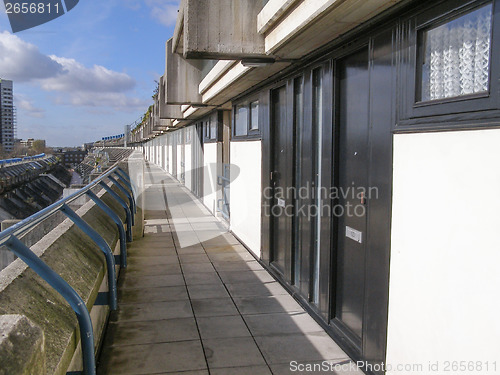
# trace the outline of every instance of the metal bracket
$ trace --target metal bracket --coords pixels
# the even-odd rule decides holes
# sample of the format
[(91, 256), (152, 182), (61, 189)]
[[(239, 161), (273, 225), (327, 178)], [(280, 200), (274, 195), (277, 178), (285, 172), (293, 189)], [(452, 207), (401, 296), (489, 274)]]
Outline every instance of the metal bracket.
[(109, 292), (99, 292), (97, 296), (95, 302), (94, 300), (94, 305), (99, 306), (109, 305)]

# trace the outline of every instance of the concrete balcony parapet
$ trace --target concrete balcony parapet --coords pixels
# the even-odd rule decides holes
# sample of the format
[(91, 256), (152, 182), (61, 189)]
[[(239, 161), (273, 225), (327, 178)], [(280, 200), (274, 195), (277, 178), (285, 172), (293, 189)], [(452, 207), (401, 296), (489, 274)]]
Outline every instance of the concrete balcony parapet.
[(46, 368), (45, 345), (44, 333), (40, 327), (34, 324), (25, 316), (12, 314), (13, 315), (0, 315), (0, 357), (2, 360), (1, 374), (36, 374), (43, 375), (47, 374)]
[[(69, 371), (82, 371), (82, 364), (78, 323), (75, 314), (63, 297), (58, 293), (19, 258), (0, 272), (0, 315), (23, 316), (27, 318), (0, 318), (0, 374), (65, 374)], [(30, 249), (69, 284), (84, 301), (90, 313), (95, 341), (95, 353), (98, 353), (110, 309), (108, 305), (95, 304), (99, 293), (108, 291), (107, 269), (104, 254), (92, 240), (69, 219), (65, 219), (46, 233), (42, 238), (32, 245)], [(76, 214), (92, 227), (103, 238), (116, 256), (121, 252), (117, 225), (103, 210), (90, 200), (78, 208), (74, 207)], [(137, 201), (136, 229), (132, 230), (135, 238), (142, 236), (142, 214), (144, 185), (140, 180), (144, 176), (143, 158), (141, 153), (135, 151), (127, 159), (119, 162), (120, 167), (130, 176)], [(92, 190), (103, 202), (115, 212), (123, 223), (127, 221), (123, 207), (105, 190), (96, 187)], [(12, 340), (11, 351), (4, 351), (2, 345), (5, 337), (10, 337), (17, 330), (31, 334), (30, 345), (26, 344), (25, 337), (18, 337)], [(122, 200), (128, 201), (128, 197), (114, 185), (109, 185)], [(38, 347), (41, 339), (43, 343), (43, 353)], [(119, 273), (118, 262), (116, 268)]]

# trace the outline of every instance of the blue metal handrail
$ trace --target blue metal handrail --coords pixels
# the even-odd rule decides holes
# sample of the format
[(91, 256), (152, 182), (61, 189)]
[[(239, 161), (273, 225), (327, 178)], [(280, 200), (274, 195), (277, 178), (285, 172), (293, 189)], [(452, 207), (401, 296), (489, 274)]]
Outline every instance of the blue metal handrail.
[[(120, 263), (122, 267), (126, 267), (126, 240), (132, 241), (131, 230), (135, 203), (130, 178), (121, 168), (115, 166), (83, 188), (64, 199), (60, 200), (0, 233), (0, 246), (5, 246), (23, 261), (60, 294), (69, 304), (77, 316), (80, 332), (83, 360), (83, 373), (87, 375), (95, 375), (96, 371), (94, 351), (94, 339), (90, 314), (83, 300), (71, 286), (61, 277), (56, 273), (30, 249), (20, 241), (18, 237), (57, 212), (62, 212), (96, 243), (105, 255), (109, 288), (109, 303), (111, 311), (117, 309), (117, 295), (115, 261), (112, 251), (104, 239), (69, 207), (69, 203), (85, 195), (89, 197), (117, 224), (120, 238)], [(128, 237), (123, 229), (123, 225), (117, 214), (90, 190), (98, 186), (104, 187), (119, 204), (126, 207)], [(110, 181), (129, 198), (131, 207), (126, 206), (126, 202), (106, 184), (106, 180)], [(113, 175), (125, 183), (130, 192), (115, 179)]]

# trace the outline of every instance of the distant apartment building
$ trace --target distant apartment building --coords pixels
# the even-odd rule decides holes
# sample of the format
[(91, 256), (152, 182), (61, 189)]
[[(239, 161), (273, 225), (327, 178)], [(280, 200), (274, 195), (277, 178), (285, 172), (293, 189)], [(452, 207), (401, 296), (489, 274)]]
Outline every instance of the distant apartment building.
[(13, 151), (16, 123), (16, 112), (13, 103), (13, 82), (10, 80), (0, 79), (0, 141), (3, 147), (3, 150), (7, 152), (11, 152)]
[(65, 167), (69, 168), (73, 168), (82, 162), (87, 154), (88, 150), (77, 148), (59, 148), (61, 149), (54, 150), (54, 154), (59, 157), (60, 157), (62, 162)]
[(33, 146), (33, 142), (36, 140), (33, 138), (29, 138), (25, 140), (20, 139), (22, 140), (19, 141), (21, 146), (29, 148), (32, 148)]

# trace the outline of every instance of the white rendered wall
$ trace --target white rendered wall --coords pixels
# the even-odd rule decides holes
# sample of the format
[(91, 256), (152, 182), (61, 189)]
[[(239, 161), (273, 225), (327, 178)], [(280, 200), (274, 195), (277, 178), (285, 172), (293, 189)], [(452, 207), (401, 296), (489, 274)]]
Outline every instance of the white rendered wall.
[(192, 171), (193, 167), (192, 158), (192, 145), (191, 143), (187, 143), (186, 145), (185, 143), (185, 185), (188, 189), (192, 191), (193, 190), (192, 181)]
[(214, 143), (205, 143), (203, 147), (204, 170), (203, 177), (204, 178), (203, 185), (203, 194), (204, 192), (203, 201), (204, 205), (210, 210), (213, 215), (216, 215), (217, 191), (218, 188), (217, 183), (217, 171), (218, 150), (221, 146), (220, 143)]
[(156, 145), (157, 165), (162, 166), (163, 166), (161, 150), (161, 138), (157, 138), (157, 139)]
[(230, 147), (231, 174), (230, 195), (230, 226), (233, 233), (238, 236), (259, 258), (261, 245), (261, 170), (261, 141), (231, 142)]
[[(500, 130), (478, 130), (471, 131), (394, 135), (394, 178), (387, 359), (388, 366), (422, 364), (423, 371), (394, 369), (387, 374), (437, 374), (466, 373), (472, 374), (495, 373), (485, 372), (487, 360), (491, 371), (492, 362), (496, 361), (496, 371), (500, 372), (500, 198)], [(476, 366), (473, 371), (445, 371), (445, 361), (482, 361), (482, 372)], [(429, 369), (429, 362), (435, 366)]]
[(168, 146), (167, 144), (168, 150), (168, 156), (169, 160), (168, 171), (172, 176), (173, 172), (173, 138), (172, 134), (168, 134), (169, 139), (168, 140)]
[[(183, 163), (182, 156), (182, 149), (184, 146), (183, 144), (178, 141), (176, 146), (177, 160), (177, 165), (176, 176), (175, 176), (180, 182), (181, 180), (181, 176), (182, 172), (181, 163)], [(175, 134), (177, 135), (177, 131)]]
[[(192, 139), (191, 144), (194, 152), (193, 151), (192, 155), (194, 154), (195, 158), (192, 162), (192, 168), (197, 169), (202, 169), (203, 167), (203, 148), (199, 137), (195, 127), (193, 127)], [(195, 186), (194, 185), (200, 186), (200, 184), (203, 184), (203, 181), (193, 181), (193, 190)], [(200, 174), (196, 173), (196, 177)], [(200, 171), (195, 171), (198, 172)]]
[(167, 144), (166, 146), (167, 138), (165, 134), (164, 146), (163, 144), (162, 149), (164, 164), (164, 169), (167, 170), (168, 168), (168, 161)]
[(161, 166), (164, 170), (166, 167), (165, 146), (166, 140), (166, 136), (164, 135), (163, 134), (160, 138), (159, 152), (161, 164)]

